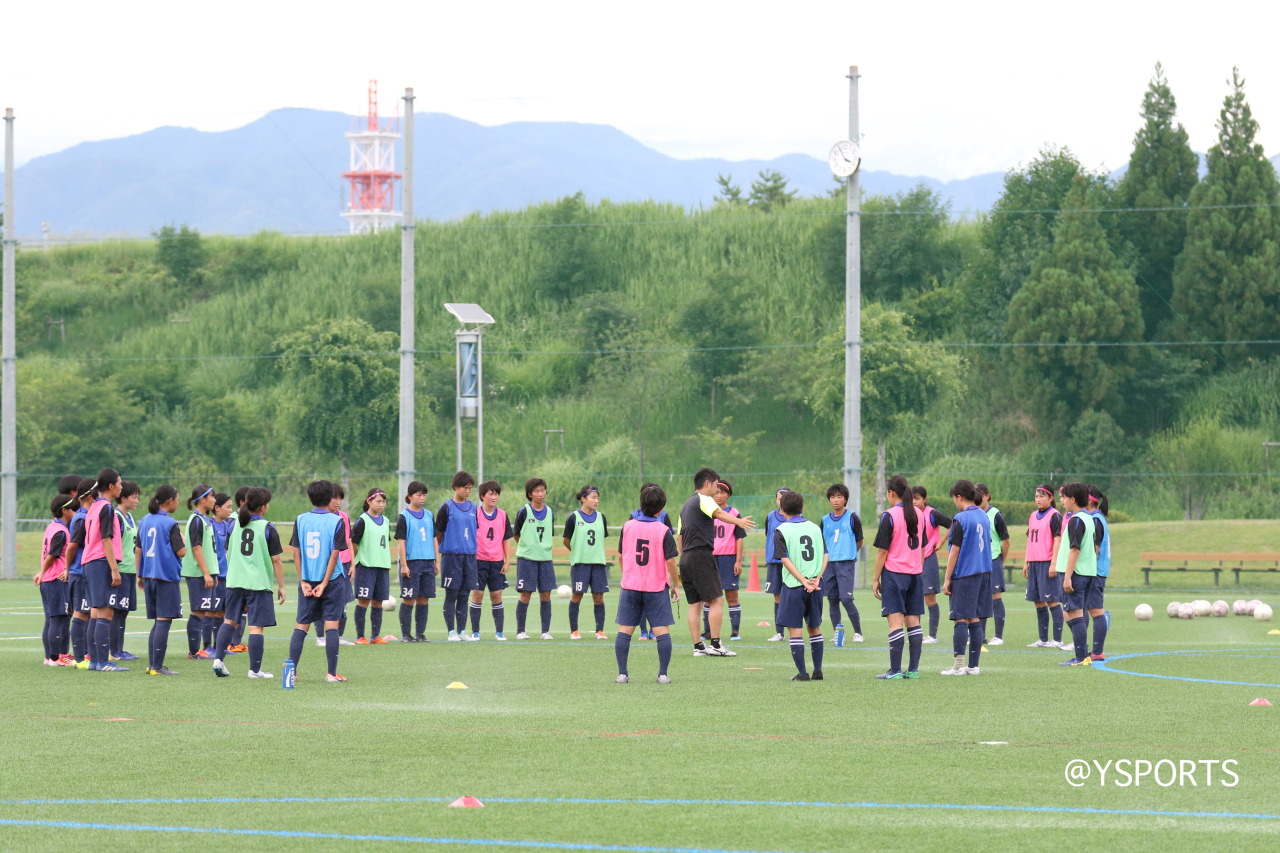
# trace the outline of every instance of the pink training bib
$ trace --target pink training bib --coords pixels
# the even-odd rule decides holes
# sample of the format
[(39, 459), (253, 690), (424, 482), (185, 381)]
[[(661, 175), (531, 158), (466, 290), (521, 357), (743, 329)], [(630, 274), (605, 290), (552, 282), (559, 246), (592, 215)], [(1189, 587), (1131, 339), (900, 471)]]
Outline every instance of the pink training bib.
[(669, 528), (661, 522), (630, 519), (623, 526), (619, 547), (622, 564), (621, 586), (626, 589), (645, 592), (657, 592), (664, 589), (668, 581), (664, 544)]

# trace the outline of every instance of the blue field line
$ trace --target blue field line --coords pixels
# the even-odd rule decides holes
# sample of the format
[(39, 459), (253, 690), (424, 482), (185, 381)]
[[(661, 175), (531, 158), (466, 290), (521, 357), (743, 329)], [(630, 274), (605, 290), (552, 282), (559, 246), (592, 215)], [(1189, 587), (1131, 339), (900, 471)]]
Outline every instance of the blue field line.
[(1238, 657), (1264, 657), (1275, 658), (1275, 655), (1233, 655), (1225, 653), (1242, 652), (1256, 652), (1258, 649), (1221, 649), (1222, 655), (1213, 650), (1171, 651), (1131, 653), (1112, 657), (1106, 662), (1094, 662), (1091, 668), (1114, 673), (1187, 682), (1218, 684), (1241, 686), (1280, 688), (1280, 684), (1270, 683), (1248, 682), (1167, 675), (1138, 672), (1114, 668), (1110, 664), (1120, 660), (1156, 656)]
[(434, 845), (449, 845), (585, 851), (620, 851), (624, 853), (782, 853), (782, 851), (754, 851), (711, 848), (675, 847), (640, 845), (625, 845), (519, 840), (457, 838), (445, 837), (377, 835), (255, 829), (148, 825), (144, 824), (116, 824), (64, 821), (13, 820), (0, 819), (0, 826), (24, 826), (29, 827), (139, 832), (209, 834), (214, 835), (285, 838), (363, 842), (391, 842)]
[[(656, 798), (490, 797), (483, 797), (482, 802), (509, 804), (706, 806), (728, 806), (804, 808), (920, 810), (943, 810), (1138, 816), (1268, 820), (1280, 821), (1280, 814), (1215, 812), (1170, 811), (1137, 809), (1111, 809), (1091, 807), (1029, 806), (994, 804), (903, 803), (865, 802), (735, 800)], [(71, 799), (0, 800), (0, 806), (171, 804), (180, 805), (267, 804), (416, 803), (447, 803), (455, 799), (447, 797), (282, 797), (262, 798), (201, 797), (193, 798)], [(585, 849), (643, 849), (625, 847), (607, 848), (586, 847)], [(8, 821), (0, 820), (0, 826)]]

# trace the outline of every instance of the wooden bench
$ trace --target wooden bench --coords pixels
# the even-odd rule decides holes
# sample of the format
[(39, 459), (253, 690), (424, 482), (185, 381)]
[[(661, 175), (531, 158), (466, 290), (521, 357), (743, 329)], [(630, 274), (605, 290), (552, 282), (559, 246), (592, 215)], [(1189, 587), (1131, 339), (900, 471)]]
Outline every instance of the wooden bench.
[(1263, 572), (1280, 573), (1280, 553), (1193, 553), (1171, 552), (1144, 552), (1139, 555), (1144, 578), (1144, 585), (1150, 586), (1150, 572), (1207, 572), (1213, 574), (1215, 587), (1220, 586), (1220, 574), (1228, 570), (1233, 573), (1236, 586), (1241, 586), (1241, 573), (1258, 573)]
[(1025, 552), (1011, 550), (1004, 561), (1004, 565), (1006, 576), (1006, 587), (1010, 587), (1014, 585), (1015, 580), (1021, 579), (1022, 575), (1022, 570), (1025, 564)]

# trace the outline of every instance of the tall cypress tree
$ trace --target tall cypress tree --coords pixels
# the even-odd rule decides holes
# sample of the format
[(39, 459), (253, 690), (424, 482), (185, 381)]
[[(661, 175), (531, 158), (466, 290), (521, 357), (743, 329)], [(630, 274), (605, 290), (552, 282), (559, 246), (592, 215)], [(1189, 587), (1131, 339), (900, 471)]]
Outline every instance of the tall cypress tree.
[(1117, 187), (1117, 203), (1128, 210), (1119, 216), (1120, 233), (1136, 250), (1135, 268), (1145, 328), (1149, 337), (1156, 335), (1169, 317), (1175, 260), (1182, 250), (1186, 233), (1186, 213), (1184, 208), (1197, 181), (1198, 158), (1189, 145), (1187, 132), (1176, 120), (1177, 103), (1158, 62), (1143, 100), (1141, 113), (1144, 123), (1135, 136), (1127, 171)]
[(1130, 347), (1055, 346), (1062, 343), (1085, 344), (1140, 340), (1143, 328), (1135, 279), (1111, 249), (1099, 219), (1096, 188), (1091, 191), (1089, 176), (1081, 175), (1075, 179), (1058, 216), (1051, 248), (1038, 257), (1027, 280), (1010, 302), (1007, 331), (1012, 342), (1042, 345), (1017, 349), (1015, 374), (1021, 389), (1035, 404), (1072, 423), (1087, 409), (1101, 406), (1113, 410), (1120, 406), (1119, 389), (1132, 372), (1136, 350)]
[[(1280, 180), (1260, 145), (1254, 142), (1258, 128), (1244, 94), (1244, 80), (1234, 68), (1231, 86), (1218, 120), (1219, 141), (1209, 150), (1206, 177), (1192, 190), (1185, 248), (1175, 264), (1173, 306), (1180, 316), (1172, 324), (1176, 334), (1186, 339), (1246, 340), (1273, 337), (1280, 303)], [(1221, 348), (1227, 358), (1238, 359), (1261, 354), (1256, 347), (1238, 345)]]

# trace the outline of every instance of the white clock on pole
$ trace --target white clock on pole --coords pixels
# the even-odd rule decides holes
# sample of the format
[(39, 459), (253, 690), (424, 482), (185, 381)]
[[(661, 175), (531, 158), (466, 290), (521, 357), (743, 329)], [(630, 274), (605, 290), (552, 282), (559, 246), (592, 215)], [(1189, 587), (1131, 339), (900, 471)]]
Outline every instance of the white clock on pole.
[(833, 145), (830, 151), (828, 160), (831, 171), (837, 177), (844, 178), (850, 176), (859, 169), (861, 161), (861, 149), (855, 142), (848, 140), (840, 140)]

